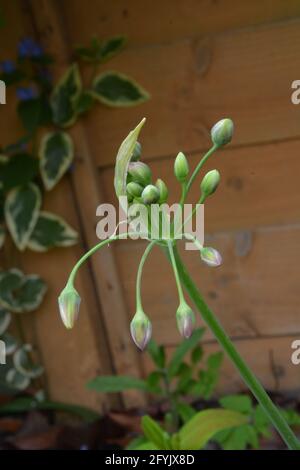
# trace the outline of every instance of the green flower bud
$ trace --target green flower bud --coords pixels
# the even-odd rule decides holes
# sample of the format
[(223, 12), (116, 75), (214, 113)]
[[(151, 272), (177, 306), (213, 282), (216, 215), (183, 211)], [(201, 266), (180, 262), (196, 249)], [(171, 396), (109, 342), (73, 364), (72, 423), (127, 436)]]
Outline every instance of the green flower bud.
[(189, 171), (189, 167), (188, 162), (185, 156), (182, 152), (179, 152), (175, 160), (174, 167), (174, 172), (177, 179), (181, 183), (185, 181), (188, 175)]
[(180, 333), (184, 338), (189, 338), (192, 334), (195, 323), (195, 316), (193, 311), (192, 310), (185, 301), (182, 301), (179, 306), (177, 310), (176, 315), (177, 326)]
[(211, 247), (205, 247), (200, 250), (202, 262), (203, 260), (209, 267), (217, 267), (221, 265), (222, 263), (222, 258), (220, 253), (215, 249)]
[(130, 164), (129, 162), (128, 172), (132, 179), (132, 181), (140, 184), (143, 186), (145, 186), (151, 182), (152, 174), (150, 169), (149, 166), (142, 162), (131, 162)]
[(61, 318), (66, 328), (71, 329), (74, 325), (74, 324), (78, 317), (81, 299), (78, 293), (75, 288), (71, 285), (67, 285), (63, 290), (60, 295), (58, 299), (59, 309)]
[(159, 197), (159, 201), (158, 201), (160, 204), (165, 203), (168, 197), (168, 189), (166, 185), (162, 179), (157, 179), (155, 185), (159, 191), (160, 196)]
[(130, 182), (126, 187), (127, 195), (132, 196), (132, 198), (139, 197), (140, 197), (142, 193), (144, 188), (139, 184), (134, 182)]
[(150, 321), (143, 311), (137, 311), (132, 320), (130, 326), (130, 330), (132, 338), (134, 342), (139, 349), (144, 350), (149, 341), (151, 337), (152, 331), (152, 326)]
[(131, 159), (131, 162), (135, 162), (140, 160), (142, 149), (142, 148), (141, 144), (137, 141), (135, 145)]
[(213, 143), (218, 146), (222, 146), (227, 144), (231, 141), (233, 134), (234, 129), (234, 125), (232, 120), (228, 118), (226, 118), (219, 121), (212, 127), (211, 132), (211, 138)]
[(206, 197), (212, 195), (216, 190), (219, 184), (220, 180), (220, 175), (219, 171), (215, 169), (210, 171), (206, 174), (202, 180), (200, 187), (201, 189), (202, 196)]
[(158, 202), (160, 195), (159, 191), (156, 186), (152, 185), (149, 185), (145, 187), (142, 193), (142, 199), (143, 203), (149, 205)]

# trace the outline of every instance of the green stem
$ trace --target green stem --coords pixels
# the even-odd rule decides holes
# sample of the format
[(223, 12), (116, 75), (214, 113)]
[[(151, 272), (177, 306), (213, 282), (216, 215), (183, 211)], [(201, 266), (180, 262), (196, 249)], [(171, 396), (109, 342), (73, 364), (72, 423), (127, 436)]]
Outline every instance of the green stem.
[(141, 293), (141, 280), (143, 268), (145, 262), (151, 250), (156, 243), (156, 240), (152, 240), (154, 241), (150, 242), (144, 252), (139, 265), (136, 282), (136, 301), (137, 311), (142, 310)]
[(173, 247), (172, 242), (168, 241), (168, 248), (170, 256), (170, 260), (174, 271), (175, 278), (178, 291), (179, 298), (179, 302), (181, 303), (185, 302), (183, 291), (181, 284), (181, 282), (175, 259)]
[(201, 313), (204, 320), (211, 330), (220, 344), (228, 355), (238, 370), (242, 378), (264, 410), (275, 427), (287, 445), (290, 450), (300, 450), (300, 443), (290, 428), (280, 412), (269, 397), (260, 383), (241, 357), (231, 341), (224, 331), (220, 324), (206, 304), (193, 281), (190, 277), (175, 247), (174, 254), (180, 276), (191, 298)]

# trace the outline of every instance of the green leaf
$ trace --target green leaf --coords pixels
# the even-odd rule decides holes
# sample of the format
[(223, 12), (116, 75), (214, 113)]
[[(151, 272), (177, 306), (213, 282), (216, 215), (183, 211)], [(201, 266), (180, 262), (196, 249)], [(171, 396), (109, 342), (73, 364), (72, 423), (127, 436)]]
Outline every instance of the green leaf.
[(203, 348), (200, 346), (196, 346), (192, 351), (191, 358), (192, 364), (197, 365), (201, 360), (203, 356)]
[(288, 410), (281, 410), (281, 412), (284, 418), (290, 426), (300, 426), (300, 415), (295, 410), (291, 409), (286, 409)]
[(39, 252), (44, 252), (54, 247), (64, 247), (71, 246), (77, 243), (78, 239), (78, 233), (60, 217), (54, 214), (45, 211), (41, 211), (30, 239), (27, 245), (31, 250)]
[(4, 226), (1, 223), (0, 228), (0, 250), (3, 246), (5, 241), (5, 235), (6, 235)]
[(33, 364), (32, 359), (31, 361), (30, 354), (34, 348), (29, 344), (25, 344), (15, 352), (13, 358), (13, 362), (16, 370), (29, 379), (33, 379), (38, 377), (43, 374), (44, 368), (41, 366)]
[(22, 153), (11, 156), (8, 160), (6, 164), (1, 169), (1, 179), (3, 183), (3, 187), (4, 191), (8, 191), (13, 188), (19, 186), (24, 185), (30, 182), (37, 175), (38, 171), (38, 160), (31, 155), (26, 153)]
[(90, 110), (92, 107), (94, 103), (94, 99), (93, 94), (91, 91), (87, 90), (83, 90), (75, 102), (74, 107), (75, 105), (75, 110), (78, 115), (86, 112)]
[(75, 105), (76, 101), (80, 95), (82, 86), (78, 68), (76, 64), (71, 65), (60, 80), (53, 91), (50, 101), (53, 117), (54, 124), (64, 127), (71, 126), (75, 122), (77, 115), (76, 116)]
[(126, 41), (125, 37), (118, 36), (111, 38), (106, 41), (102, 43), (96, 36), (91, 39), (90, 46), (87, 47), (81, 46), (76, 49), (77, 54), (80, 56), (82, 60), (93, 63), (102, 63), (108, 60), (117, 54), (123, 47)]
[(147, 415), (142, 417), (141, 424), (145, 437), (151, 442), (159, 449), (163, 450), (166, 449), (166, 450), (170, 449), (170, 437), (167, 432), (162, 429), (157, 422), (153, 420), (150, 416)]
[(41, 203), (41, 195), (37, 186), (31, 183), (11, 190), (8, 194), (5, 201), (5, 207), (4, 209), (6, 222), (11, 235), (16, 245), (21, 251), (25, 249), (34, 228), (36, 224)]
[(193, 407), (188, 404), (184, 402), (180, 402), (176, 404), (176, 409), (180, 417), (184, 423), (188, 422), (197, 412), (196, 411)]
[(94, 390), (98, 392), (105, 393), (109, 393), (120, 392), (124, 390), (134, 389), (143, 390), (147, 390), (147, 383), (144, 381), (133, 377), (123, 376), (98, 376), (87, 383), (87, 388), (90, 390)]
[(214, 436), (213, 440), (219, 443), (223, 450), (245, 450), (249, 445), (256, 450), (259, 446), (258, 435), (254, 428), (249, 424), (245, 424), (236, 428), (223, 431)]
[(247, 395), (227, 395), (229, 396), (222, 397), (219, 401), (220, 404), (223, 408), (232, 410), (243, 413), (247, 413), (249, 414), (253, 411), (251, 398)]
[(119, 73), (111, 71), (108, 71), (101, 74), (95, 78), (92, 86), (93, 90), (93, 95), (97, 100), (106, 105), (112, 107), (120, 107), (133, 106), (143, 102), (149, 99), (149, 94), (131, 78)]
[(54, 133), (49, 133), (44, 136), (41, 142), (39, 150), (40, 166), (41, 175), (46, 189), (51, 190), (63, 176), (69, 167), (74, 157), (74, 152), (73, 143), (70, 136), (64, 132), (52, 132)]
[(160, 368), (164, 368), (166, 363), (165, 350), (163, 346), (157, 344), (154, 340), (150, 340), (147, 347), (147, 351), (151, 357), (156, 366)]
[(217, 352), (210, 355), (207, 360), (207, 370), (199, 370), (199, 379), (197, 383), (193, 386), (192, 392), (194, 395), (201, 396), (206, 399), (210, 398), (218, 381), (219, 377), (219, 372), (220, 368), (223, 358), (223, 352)]
[(24, 390), (28, 387), (30, 383), (30, 379), (19, 372), (15, 369), (11, 369), (7, 372), (6, 377), (6, 381), (8, 385), (9, 386), (15, 389), (20, 390)]
[(126, 42), (126, 38), (123, 36), (117, 36), (109, 39), (103, 43), (101, 48), (100, 51), (101, 62), (104, 62), (110, 59), (122, 50)]
[(0, 335), (3, 335), (9, 326), (11, 322), (11, 313), (1, 308), (0, 309)]
[(146, 379), (147, 385), (148, 388), (151, 393), (155, 393), (159, 394), (163, 392), (159, 386), (160, 380), (161, 382), (162, 374), (158, 371), (153, 371), (148, 375)]
[(14, 269), (0, 272), (0, 306), (8, 309), (13, 312), (19, 313), (24, 312), (30, 312), (38, 308), (42, 301), (46, 291), (46, 283), (37, 275), (33, 274), (25, 276), (20, 270)]
[(179, 432), (181, 446), (181, 450), (198, 450), (204, 447), (211, 438), (218, 432), (222, 430), (239, 426), (247, 422), (247, 417), (234, 411), (218, 409), (210, 409), (199, 412), (189, 421), (183, 426)]
[(116, 194), (118, 198), (121, 196), (126, 196), (126, 182), (128, 170), (129, 163), (135, 147), (140, 131), (144, 124), (146, 119), (144, 117), (139, 124), (128, 135), (124, 140), (119, 148), (116, 160), (114, 180), (114, 185)]
[(19, 69), (17, 69), (9, 73), (4, 73), (0, 74), (0, 80), (4, 81), (7, 87), (8, 86), (15, 84), (19, 82), (25, 78), (25, 74)]
[(19, 345), (19, 343), (17, 339), (12, 335), (6, 332), (4, 335), (1, 335), (1, 340), (4, 341), (6, 354), (8, 356), (14, 353), (18, 347)]
[(30, 133), (33, 133), (39, 125), (40, 121), (41, 109), (41, 102), (40, 98), (35, 98), (25, 101), (21, 101), (18, 103), (17, 112), (25, 130)]
[(204, 332), (204, 328), (197, 328), (193, 333), (189, 339), (183, 340), (180, 344), (175, 350), (172, 357), (168, 367), (168, 372), (171, 377), (176, 375), (178, 369), (185, 355), (198, 344)]

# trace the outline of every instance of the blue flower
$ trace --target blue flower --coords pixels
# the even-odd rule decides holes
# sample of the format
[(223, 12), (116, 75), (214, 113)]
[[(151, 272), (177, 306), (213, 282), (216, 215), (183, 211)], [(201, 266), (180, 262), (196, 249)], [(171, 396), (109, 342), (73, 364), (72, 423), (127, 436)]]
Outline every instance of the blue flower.
[(15, 63), (11, 60), (5, 60), (0, 63), (1, 68), (2, 72), (6, 74), (9, 74), (15, 71), (16, 69)]
[(22, 39), (19, 43), (18, 47), (18, 51), (19, 57), (24, 58), (29, 58), (33, 57), (35, 58), (40, 57), (43, 53), (43, 51), (42, 46), (35, 42), (32, 38), (28, 37)]
[(17, 97), (18, 97), (20, 101), (27, 101), (33, 99), (37, 97), (37, 92), (34, 88), (30, 87), (18, 87), (17, 90)]

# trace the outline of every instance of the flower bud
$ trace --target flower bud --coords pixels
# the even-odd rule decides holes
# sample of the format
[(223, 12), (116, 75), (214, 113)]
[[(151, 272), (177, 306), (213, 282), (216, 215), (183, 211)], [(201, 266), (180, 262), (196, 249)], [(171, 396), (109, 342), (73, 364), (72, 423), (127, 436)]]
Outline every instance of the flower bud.
[(133, 163), (129, 163), (128, 172), (132, 179), (132, 181), (140, 184), (144, 186), (145, 186), (151, 182), (151, 180), (152, 174), (150, 169), (149, 166), (142, 162), (131, 162)]
[(66, 328), (71, 329), (74, 325), (74, 324), (78, 317), (81, 299), (78, 293), (75, 288), (71, 285), (67, 285), (63, 290), (60, 295), (58, 299), (59, 309), (61, 318)]
[(140, 184), (133, 182), (129, 182), (126, 187), (127, 195), (132, 196), (132, 198), (139, 197), (140, 197), (142, 193), (144, 188)]
[(220, 180), (220, 175), (219, 171), (215, 169), (210, 171), (206, 174), (202, 180), (200, 187), (202, 196), (207, 197), (213, 194), (216, 190), (219, 184)]
[(188, 162), (185, 156), (182, 152), (179, 152), (175, 160), (174, 167), (174, 172), (176, 177), (179, 182), (184, 182), (186, 179), (188, 175), (189, 171), (189, 167)]
[(234, 125), (232, 120), (228, 118), (226, 118), (219, 121), (212, 127), (211, 132), (211, 138), (213, 143), (218, 146), (222, 146), (227, 144), (231, 141), (234, 129)]
[(159, 201), (158, 199), (159, 204), (163, 204), (167, 200), (168, 196), (168, 189), (166, 185), (162, 179), (157, 179), (155, 185), (159, 191)]
[(149, 341), (151, 337), (152, 331), (152, 326), (150, 321), (143, 311), (137, 311), (132, 320), (130, 326), (131, 335), (133, 340), (136, 345), (140, 350), (144, 350)]
[(222, 263), (222, 258), (220, 253), (215, 249), (211, 247), (205, 247), (201, 249), (201, 259), (209, 266), (213, 267), (217, 267), (221, 265)]
[(149, 205), (158, 202), (160, 195), (159, 191), (156, 186), (152, 185), (149, 185), (145, 187), (142, 193), (142, 199), (143, 203)]
[(189, 338), (192, 334), (195, 322), (195, 317), (194, 313), (191, 308), (190, 308), (185, 301), (181, 302), (177, 310), (176, 315), (177, 326), (180, 333), (184, 338)]
[(141, 156), (142, 148), (141, 144), (137, 141), (134, 148), (133, 153), (131, 157), (131, 162), (135, 162), (139, 161)]

